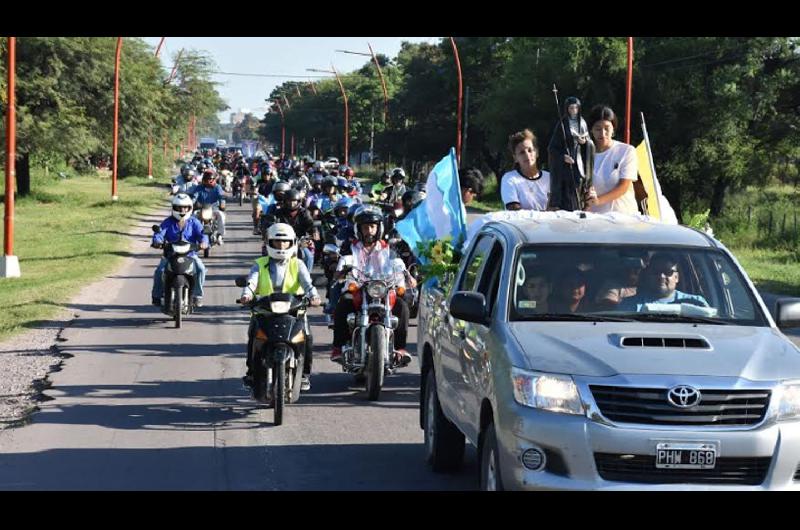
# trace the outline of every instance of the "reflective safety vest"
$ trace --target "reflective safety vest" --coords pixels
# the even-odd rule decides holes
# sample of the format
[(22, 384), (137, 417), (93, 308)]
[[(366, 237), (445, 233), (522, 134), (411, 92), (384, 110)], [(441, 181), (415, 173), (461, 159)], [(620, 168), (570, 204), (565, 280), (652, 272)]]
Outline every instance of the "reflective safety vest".
[[(295, 255), (289, 258), (281, 292), (297, 295), (303, 295), (304, 291), (300, 283), (299, 276), (299, 260)], [(267, 296), (273, 293), (274, 290), (269, 269), (269, 256), (265, 256), (255, 260), (259, 267), (259, 279), (255, 294), (258, 296)]]

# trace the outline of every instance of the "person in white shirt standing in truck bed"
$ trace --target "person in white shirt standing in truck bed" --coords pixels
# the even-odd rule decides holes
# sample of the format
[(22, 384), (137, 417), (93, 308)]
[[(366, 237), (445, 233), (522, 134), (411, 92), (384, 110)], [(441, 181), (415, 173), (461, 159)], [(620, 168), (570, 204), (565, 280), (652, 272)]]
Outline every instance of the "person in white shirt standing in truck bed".
[(526, 129), (509, 136), (509, 147), (515, 162), (514, 169), (506, 173), (501, 180), (501, 197), (506, 210), (532, 210), (543, 211), (547, 210), (550, 197), (550, 174), (539, 169), (537, 161), (538, 155), (538, 150), (536, 146), (536, 138), (532, 131)]

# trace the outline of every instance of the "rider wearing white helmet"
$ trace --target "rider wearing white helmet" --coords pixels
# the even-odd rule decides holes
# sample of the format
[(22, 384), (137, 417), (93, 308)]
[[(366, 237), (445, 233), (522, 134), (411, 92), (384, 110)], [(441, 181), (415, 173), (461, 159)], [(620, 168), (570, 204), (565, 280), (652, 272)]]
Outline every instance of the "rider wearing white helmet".
[[(151, 246), (156, 247), (163, 246), (164, 242), (174, 243), (183, 239), (188, 242), (198, 244), (201, 248), (207, 248), (209, 243), (208, 236), (204, 234), (202, 224), (197, 218), (192, 216), (193, 201), (186, 193), (178, 193), (172, 200), (172, 215), (164, 220), (160, 225), (160, 231), (153, 235)], [(196, 307), (202, 307), (203, 287), (206, 272), (206, 268), (194, 250), (188, 256), (194, 260), (196, 272), (196, 280), (193, 291), (194, 303)], [(164, 289), (162, 275), (168, 260), (163, 256), (154, 274), (154, 282), (152, 292), (152, 304), (160, 307)]]
[[(250, 271), (247, 283), (241, 294), (241, 302), (253, 300), (253, 292), (257, 297), (267, 296), (275, 292), (290, 293), (298, 296), (305, 295), (311, 299), (311, 305), (316, 306), (320, 305), (321, 301), (316, 289), (312, 284), (310, 272), (302, 261), (297, 258), (297, 238), (294, 230), (290, 225), (283, 223), (275, 223), (270, 226), (267, 232), (267, 247), (268, 255), (257, 259)], [(253, 336), (255, 332), (255, 321), (251, 320), (248, 335), (247, 375), (243, 379), (246, 384), (252, 383), (251, 360)], [(312, 361), (311, 355), (306, 355), (304, 364), (302, 390), (310, 389), (310, 376)]]

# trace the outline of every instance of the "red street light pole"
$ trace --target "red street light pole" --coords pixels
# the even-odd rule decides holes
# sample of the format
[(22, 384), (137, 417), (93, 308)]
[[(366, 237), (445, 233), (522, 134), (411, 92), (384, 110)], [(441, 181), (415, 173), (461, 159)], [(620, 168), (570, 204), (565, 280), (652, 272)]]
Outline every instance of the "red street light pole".
[(112, 201), (118, 201), (117, 188), (118, 164), (118, 136), (119, 106), (119, 78), (120, 62), (122, 42), (122, 37), (118, 37), (115, 56), (114, 107), (113, 142), (113, 156), (112, 179)]
[(633, 59), (633, 38), (628, 36), (628, 67), (627, 76), (626, 99), (625, 137), (625, 143), (630, 144), (630, 128), (631, 114), (632, 92), (632, 81)]
[(158, 58), (160, 54), (161, 49), (166, 37), (162, 37), (157, 48), (155, 52), (155, 57)]
[(335, 50), (338, 52), (356, 55), (371, 57), (377, 69), (382, 86), (384, 98), (384, 124), (386, 124), (388, 115), (388, 93), (386, 83), (379, 63), (373, 49), (369, 43), (367, 43), (370, 51), (370, 54), (345, 50)]
[(14, 206), (16, 173), (15, 169), (16, 149), (16, 132), (15, 127), (16, 123), (15, 100), (15, 58), (16, 42), (15, 37), (8, 37), (7, 90), (6, 135), (5, 200), (4, 231), (4, 255), (0, 265), (0, 277), (20, 277), (20, 272), (18, 258), (13, 255), (14, 231)]
[(277, 107), (281, 116), (281, 157), (285, 156), (285, 120), (283, 111), (279, 101), (275, 100), (273, 102)]
[(454, 38), (450, 36), (450, 39), (454, 53), (458, 76), (458, 92), (457, 115), (457, 135), (456, 148), (457, 160), (460, 165), (461, 157), (461, 131), (462, 109), (462, 103), (463, 87), (461, 66), (457, 47)]
[(340, 77), (334, 66), (331, 64), (332, 70), (307, 69), (307, 71), (330, 73), (334, 74), (340, 87), (344, 102), (345, 119), (344, 146), (345, 155), (344, 158), (344, 164), (349, 166), (349, 112), (348, 101), (344, 87)]

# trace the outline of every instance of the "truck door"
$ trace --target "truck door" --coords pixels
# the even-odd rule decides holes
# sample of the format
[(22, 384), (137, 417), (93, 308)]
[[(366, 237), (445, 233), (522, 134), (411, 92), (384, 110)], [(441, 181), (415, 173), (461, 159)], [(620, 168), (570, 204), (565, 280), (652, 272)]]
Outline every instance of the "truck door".
[[(480, 424), (480, 407), (483, 397), (487, 395), (490, 376), (489, 352), (485, 349), (491, 326), (467, 322), (460, 350), (460, 361), (464, 384), (462, 393), (465, 407), (467, 429), (471, 430), (470, 436), (477, 440)], [(496, 312), (497, 300), (499, 296), (500, 279), (503, 265), (503, 248), (499, 241), (492, 238), (492, 247), (476, 279), (474, 290), (484, 295), (487, 303), (488, 314), (493, 317)]]
[[(446, 388), (441, 390), (446, 391), (448, 395), (441, 401), (456, 405), (456, 410), (450, 410), (463, 426), (467, 418), (466, 403), (465, 399), (469, 392), (466, 387), (468, 381), (467, 374), (463, 369), (462, 352), (462, 344), (465, 338), (467, 322), (453, 317), (447, 308), (446, 317), (442, 323), (442, 331), (438, 342), (440, 347), (441, 371)], [(477, 284), (478, 276), (495, 241), (491, 235), (482, 234), (476, 242), (465, 266), (455, 284), (451, 293), (459, 291), (474, 291)], [(449, 300), (444, 303), (449, 304)]]

